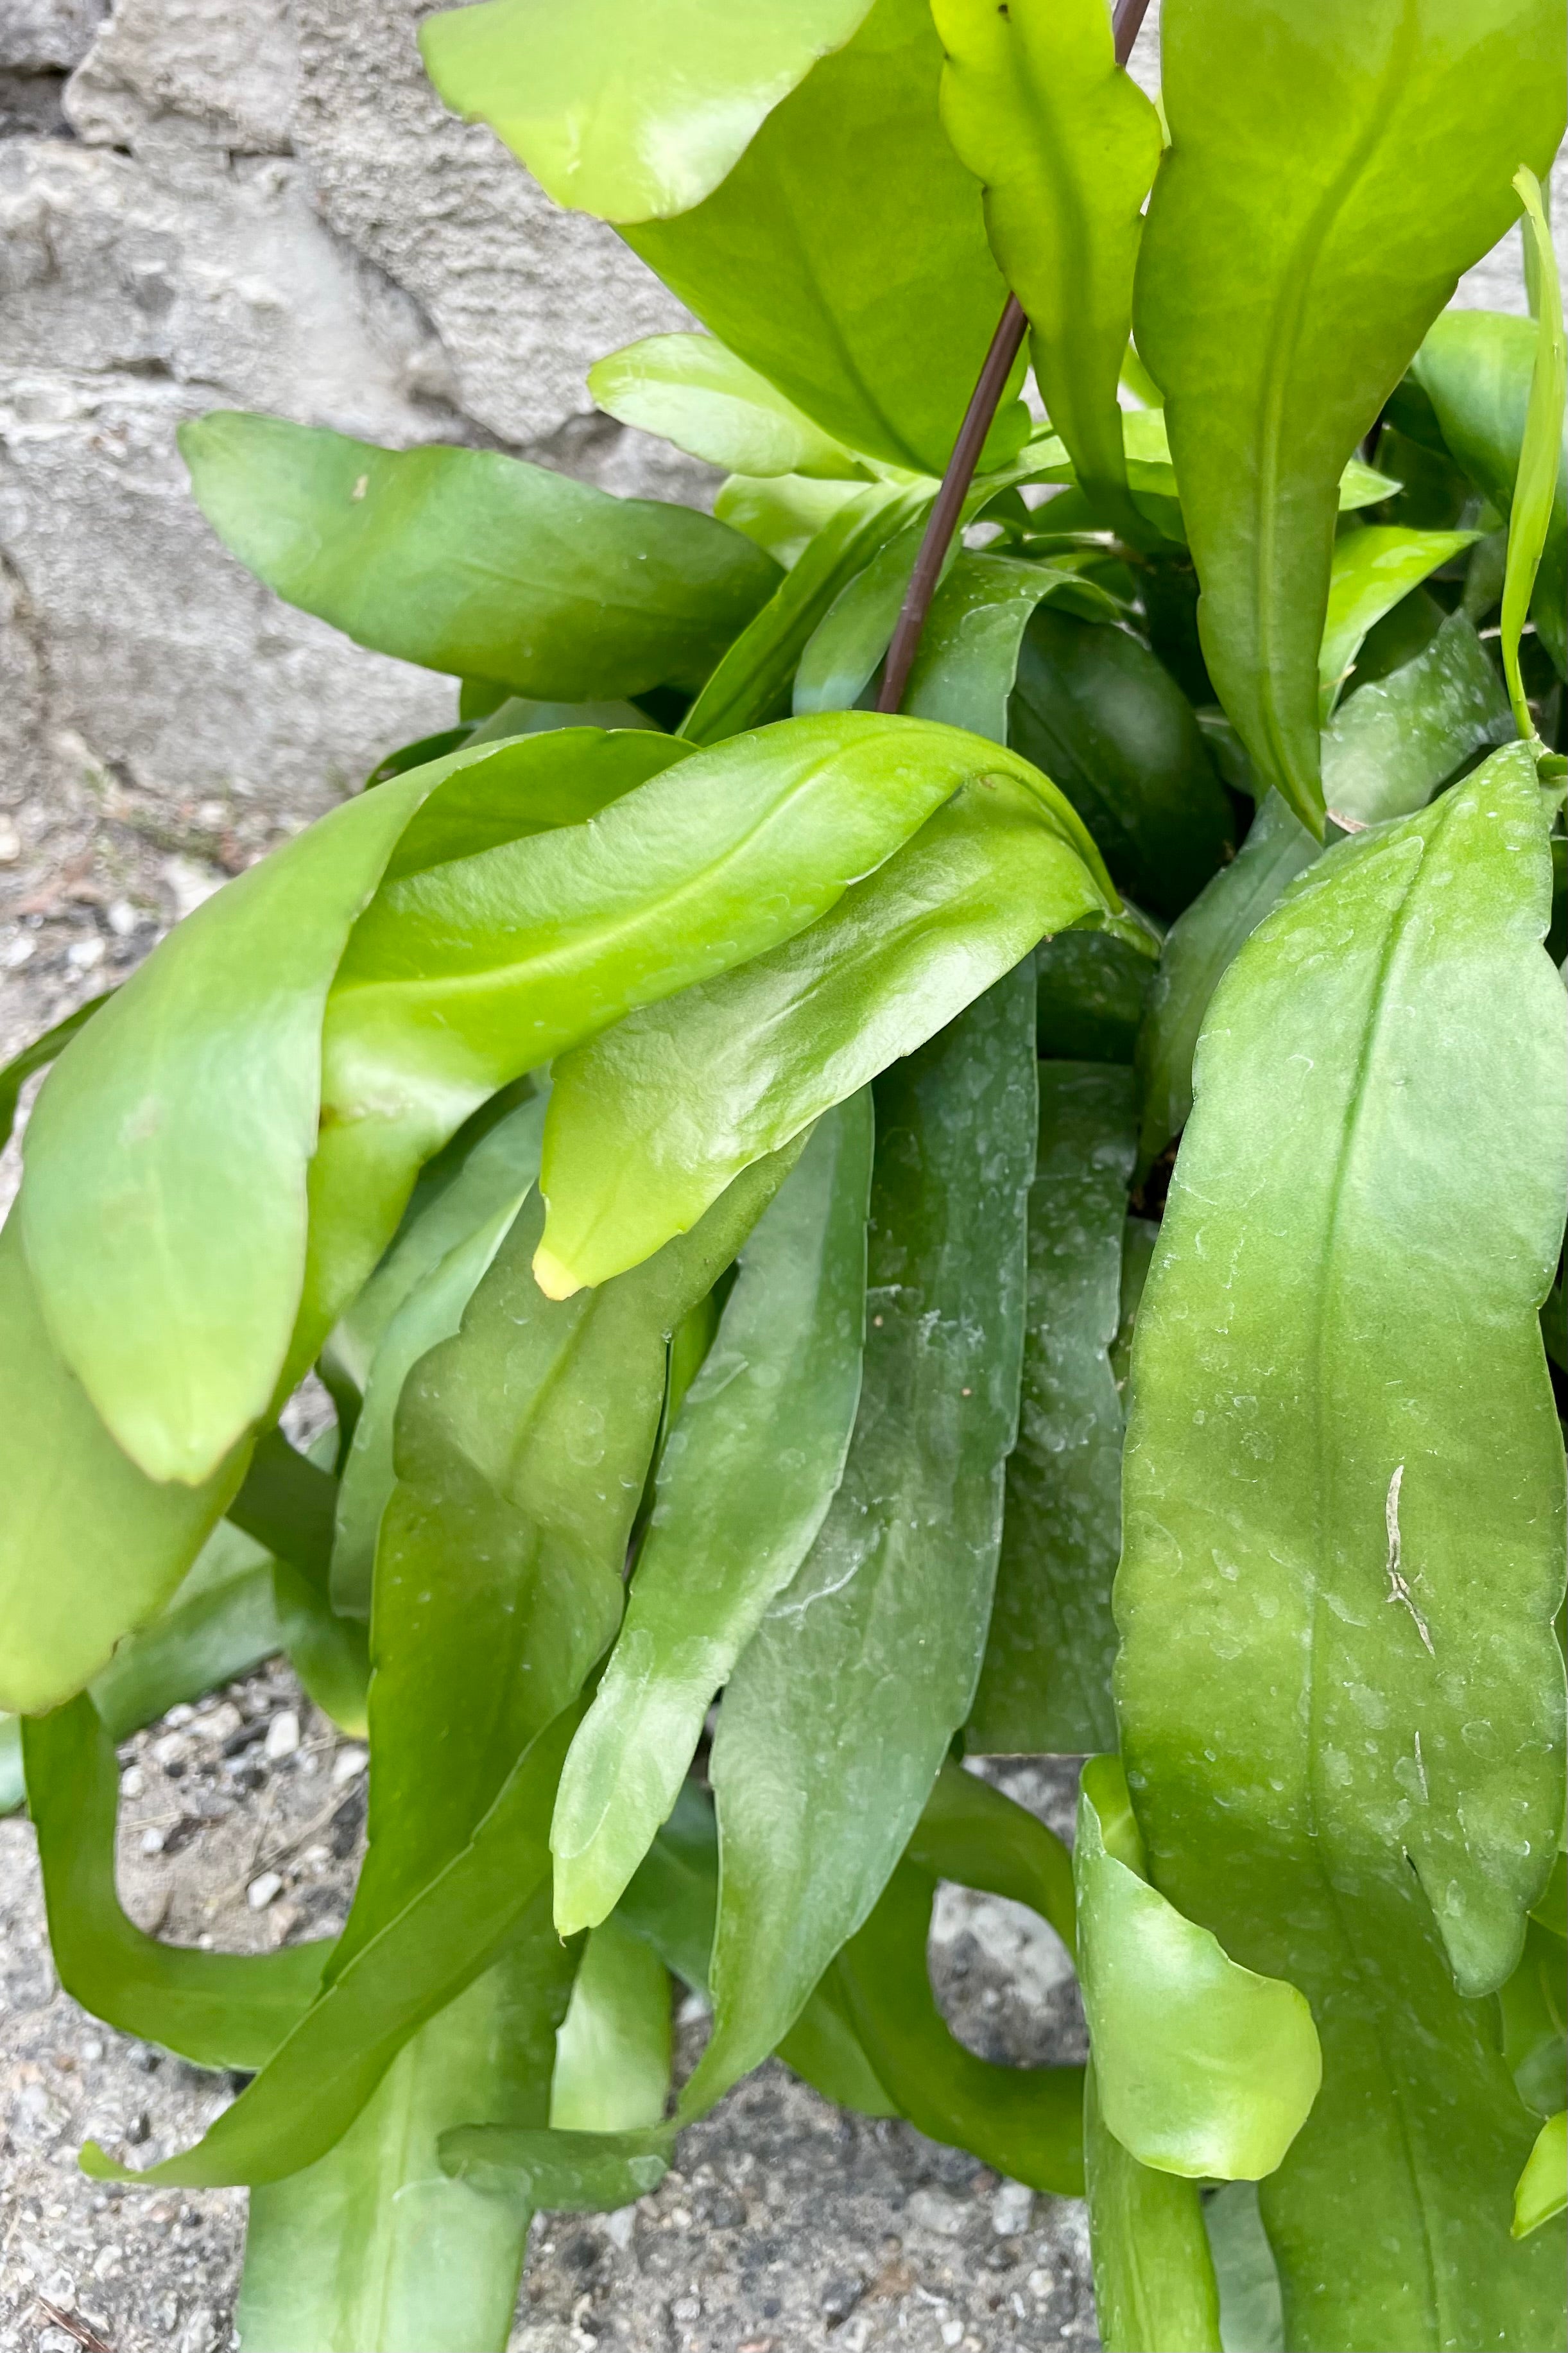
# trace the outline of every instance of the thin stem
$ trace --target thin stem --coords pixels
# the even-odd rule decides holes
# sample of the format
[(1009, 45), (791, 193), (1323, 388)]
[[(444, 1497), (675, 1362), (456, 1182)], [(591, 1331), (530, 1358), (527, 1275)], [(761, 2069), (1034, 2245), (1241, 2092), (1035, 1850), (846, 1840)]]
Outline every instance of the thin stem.
[[(1016, 296), (1010, 293), (975, 385), (928, 521), (889, 649), (877, 705), (879, 712), (896, 712), (900, 707), (950, 543), (957, 528), (984, 442), (1027, 329), (1027, 319)], [(1112, 22), (1114, 51), (1118, 66), (1126, 64), (1146, 13), (1150, 0), (1116, 0)]]

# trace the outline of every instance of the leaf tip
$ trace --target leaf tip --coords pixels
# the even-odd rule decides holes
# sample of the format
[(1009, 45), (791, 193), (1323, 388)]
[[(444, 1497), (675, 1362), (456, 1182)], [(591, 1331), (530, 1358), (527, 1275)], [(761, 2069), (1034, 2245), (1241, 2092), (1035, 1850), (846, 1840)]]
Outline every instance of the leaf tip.
[(564, 1301), (583, 1287), (582, 1282), (561, 1260), (542, 1245), (536, 1251), (532, 1261), (532, 1271), (536, 1284), (544, 1296), (554, 1301)]

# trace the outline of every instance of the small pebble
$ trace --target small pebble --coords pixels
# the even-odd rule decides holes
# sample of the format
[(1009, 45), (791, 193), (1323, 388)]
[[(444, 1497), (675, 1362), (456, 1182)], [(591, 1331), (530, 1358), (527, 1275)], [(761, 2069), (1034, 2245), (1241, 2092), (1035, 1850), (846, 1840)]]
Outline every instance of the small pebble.
[(141, 1851), (144, 1855), (151, 1856), (162, 1853), (165, 1844), (165, 1832), (162, 1828), (153, 1827), (143, 1831), (141, 1839)]
[(17, 970), (31, 959), (36, 950), (37, 941), (31, 934), (24, 933), (13, 938), (5, 949), (4, 961), (6, 969)]
[(181, 1732), (175, 1731), (163, 1735), (152, 1744), (152, 1755), (157, 1763), (166, 1768), (173, 1764), (184, 1761), (188, 1753), (188, 1744)]
[(16, 862), (21, 853), (20, 837), (14, 822), (8, 818), (0, 818), (0, 864), (11, 864)]
[(283, 1883), (281, 1877), (277, 1872), (268, 1871), (260, 1874), (249, 1883), (247, 1892), (247, 1901), (250, 1909), (258, 1912), (267, 1907), (279, 1893)]
[(1010, 2237), (1021, 2235), (1028, 2230), (1032, 2215), (1033, 2193), (1026, 2185), (1007, 2179), (1000, 2185), (992, 2200), (992, 2228), (998, 2236)]
[(950, 2320), (941, 2324), (940, 2334), (944, 2347), (957, 2347), (963, 2337), (963, 2323), (958, 2320)]
[(92, 970), (104, 960), (105, 949), (102, 938), (95, 933), (89, 936), (73, 943), (67, 952), (67, 963), (76, 971)]
[(298, 1715), (293, 1709), (285, 1709), (273, 1717), (268, 1728), (265, 1742), (265, 1755), (269, 1761), (278, 1761), (295, 1753), (300, 1747), (300, 1735)]
[(357, 1778), (364, 1769), (368, 1760), (366, 1749), (357, 1746), (345, 1746), (338, 1751), (332, 1765), (331, 1779), (334, 1786), (341, 1786)]
[(195, 1721), (195, 1710), (191, 1704), (181, 1703), (173, 1706), (166, 1712), (165, 1720), (171, 1726), (179, 1729)]
[(134, 1799), (143, 1794), (145, 1788), (145, 1778), (141, 1767), (131, 1766), (122, 1772), (121, 1785), (122, 1797)]
[(110, 929), (117, 938), (125, 939), (133, 935), (138, 927), (139, 918), (135, 908), (128, 900), (121, 899), (111, 902), (107, 910), (107, 920)]

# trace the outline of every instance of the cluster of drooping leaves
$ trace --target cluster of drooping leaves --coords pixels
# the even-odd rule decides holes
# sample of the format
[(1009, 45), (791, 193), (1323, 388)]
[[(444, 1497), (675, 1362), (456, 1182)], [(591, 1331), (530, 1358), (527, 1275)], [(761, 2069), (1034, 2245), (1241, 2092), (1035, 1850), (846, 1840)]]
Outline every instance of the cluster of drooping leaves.
[[(1089, 2193), (1102, 2337), (1111, 2349), (1559, 2346), (1563, 2162), (1563, 1446), (1546, 1352), (1568, 1373), (1560, 1261), (1564, 1209), (1563, 609), (1568, 574), (1561, 299), (1538, 187), (1564, 127), (1557, 0), (1165, 0), (1161, 110), (1131, 81), (1101, 0), (782, 0), (748, 13), (683, 0), (489, 0), (426, 21), (426, 57), (447, 102), (492, 124), (556, 198), (611, 219), (710, 331), (639, 343), (592, 371), (601, 406), (727, 472), (713, 515), (607, 495), (494, 452), (383, 449), (269, 419), (219, 413), (184, 434), (196, 499), (228, 547), (279, 594), (373, 647), (461, 680), (458, 721), (189, 916), (139, 972), (12, 1064), (4, 1096), (49, 1061), (1, 1249), (4, 1661), (63, 1982), (112, 2024), (255, 2080), (156, 2183), (251, 2185), (247, 2349), (502, 2346), (533, 2210), (619, 2206), (658, 2180), (678, 2132), (771, 2052), (845, 2105), (909, 2120), (1039, 2190)], [(342, 1936), (258, 1957), (173, 1948), (133, 1926), (114, 1893), (117, 1737), (284, 1647), (321, 1707), (370, 1739), (369, 1849)], [(945, 1878), (1032, 1905), (1077, 1957), (1090, 2069), (994, 2065), (948, 2031), (925, 1971), (932, 1894)], [(1008, 290), (1025, 310), (1043, 422), (1009, 386), (985, 437), (898, 712), (868, 708), (967, 400)], [(963, 1759), (1089, 1752), (1073, 1855)], [(1523, 206), (1535, 318), (1444, 311)], [(710, 2003), (710, 2038), (671, 2102), (670, 1972)], [(301, 1452), (278, 1416), (315, 1366), (336, 1426)]]

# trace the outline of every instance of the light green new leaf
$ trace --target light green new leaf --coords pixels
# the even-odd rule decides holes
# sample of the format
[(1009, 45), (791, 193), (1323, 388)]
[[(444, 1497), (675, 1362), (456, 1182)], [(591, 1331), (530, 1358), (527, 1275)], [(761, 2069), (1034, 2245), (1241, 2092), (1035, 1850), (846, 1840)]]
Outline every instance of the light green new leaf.
[(536, 1920), (493, 1967), (429, 2021), (400, 2052), (363, 2112), (334, 2147), (296, 2174), (252, 2189), (236, 2326), (250, 2353), (503, 2353), (512, 2325), (531, 2213), (519, 2199), (490, 2197), (447, 2177), (437, 2156), (439, 2136), (455, 2125), (489, 2120), (504, 2126), (542, 2125), (547, 2112), (556, 2024), (564, 2005), (575, 1957)]
[(1118, 1715), (1155, 1884), (1240, 1963), (1302, 1988), (1322, 2036), (1324, 2083), (1312, 2116), (1261, 2195), (1294, 2344), (1538, 2345), (1560, 2327), (1560, 2271), (1508, 2247), (1509, 2208), (1531, 2129), (1484, 2010), (1471, 1999), (1508, 1978), (1553, 1860), (1561, 1812), (1562, 1663), (1551, 1621), (1563, 1596), (1563, 1460), (1537, 1321), (1563, 1237), (1565, 1013), (1561, 983), (1540, 948), (1551, 892), (1545, 825), (1528, 746), (1496, 754), (1430, 809), (1337, 848), (1304, 876), (1238, 957), (1215, 997), (1197, 1057), (1195, 1109), (1177, 1166), (1134, 1345), (1118, 1617)]
[(563, 1936), (605, 1919), (676, 1801), (710, 1704), (775, 1594), (790, 1580), (816, 1536), (839, 1480), (858, 1400), (865, 1310), (865, 1224), (872, 1140), (869, 1096), (861, 1093), (825, 1117), (746, 1243), (715, 1340), (676, 1420), (659, 1464), (657, 1504), (640, 1555), (621, 1635), (564, 1767), (552, 1829), (557, 1925)]
[(853, 480), (830, 481), (802, 476), (763, 478), (731, 475), (715, 496), (714, 513), (751, 538), (787, 571), (795, 566), (812, 542), (846, 503), (867, 486)]
[(771, 0), (767, 11), (736, 13), (714, 0), (673, 0), (652, 11), (632, 0), (576, 0), (565, 10), (546, 0), (484, 0), (484, 5), (444, 10), (421, 26), (420, 47), (436, 89), (455, 112), (489, 122), (558, 203), (626, 223), (681, 214), (720, 186), (766, 117), (825, 55), (852, 37), (870, 0)]
[[(322, 1133), (311, 1173), (314, 1315), (329, 1324), (366, 1275), (401, 1213), (417, 1168), (492, 1092), (644, 1006), (763, 954), (816, 922), (856, 881), (877, 868), (966, 779), (1006, 757), (954, 732), (897, 717), (846, 713), (787, 723), (724, 743), (616, 800), (591, 824), (571, 826), (388, 883), (355, 931), (327, 1009)], [(552, 738), (524, 738), (490, 756), (537, 760)], [(668, 738), (618, 738), (668, 754)]]
[(1187, 2179), (1258, 2179), (1278, 2168), (1311, 2109), (1321, 2081), (1321, 2055), (1309, 2005), (1292, 1984), (1238, 1967), (1210, 1932), (1184, 1916), (1150, 1883), (1120, 1761), (1105, 1755), (1090, 1760), (1083, 1772), (1074, 1854), (1079, 1929), (1079, 1967), (1100, 2105), (1107, 2126), (1141, 2164)]
[[(449, 1247), (398, 1303), (375, 1347), (365, 1378), (363, 1400), (339, 1483), (331, 1590), (335, 1609), (361, 1619), (370, 1616), (372, 1575), (382, 1514), (394, 1483), (394, 1423), (406, 1376), (428, 1350), (458, 1331), (470, 1298), (538, 1175), (545, 1103), (536, 1096), (509, 1115), (475, 1148), (460, 1175), (407, 1237), (406, 1243), (416, 1244), (424, 1226), (435, 1223), (445, 1234), (459, 1228)], [(374, 1290), (394, 1270), (388, 1267), (367, 1287)]]
[(1544, 172), (1564, 125), (1564, 25), (1556, 0), (1329, 0), (1304, 10), (1292, 0), (1172, 0), (1162, 22), (1163, 100), (1172, 137), (1150, 203), (1134, 292), (1137, 348), (1163, 389), (1186, 531), (1204, 590), (1198, 619), (1209, 671), (1265, 782), (1278, 787), (1310, 829), (1321, 833), (1316, 661), (1332, 560), (1337, 482), (1459, 275), (1503, 236), (1514, 210), (1509, 180), (1521, 159)]
[(1098, 2327), (1106, 2353), (1222, 2353), (1218, 2289), (1196, 2183), (1143, 2166), (1125, 2149), (1103, 2121), (1092, 2060), (1085, 2073), (1085, 2168)]
[[(1429, 402), (1441, 441), (1500, 515), (1507, 515), (1512, 505), (1533, 377), (1540, 330), (1529, 320), (1491, 312), (1452, 310), (1436, 321), (1412, 364), (1408, 382), (1395, 396), (1393, 414), (1403, 418), (1413, 387)], [(1532, 606), (1537, 630), (1560, 671), (1564, 668), (1564, 636), (1568, 608), (1568, 454), (1561, 455)], [(1425, 429), (1419, 418), (1410, 419), (1411, 430)]]
[(847, 586), (874, 563), (887, 546), (923, 523), (932, 495), (925, 485), (899, 490), (885, 485), (856, 485), (806, 544), (779, 588), (727, 651), (682, 721), (680, 735), (691, 744), (710, 744), (784, 715), (790, 709), (791, 685), (805, 651)]
[[(775, 385), (826, 432), (853, 449), (896, 466), (942, 474), (1007, 292), (986, 243), (979, 185), (956, 157), (938, 119), (942, 51), (924, 0), (877, 0), (853, 40), (819, 63), (767, 119), (723, 185), (684, 216), (626, 230), (628, 243), (721, 341)], [(1010, 456), (1026, 438), (1029, 420), (1020, 402), (1006, 401), (987, 445), (993, 461)]]
[(1565, 404), (1568, 400), (1568, 343), (1564, 332), (1562, 293), (1552, 232), (1543, 209), (1541, 187), (1533, 173), (1523, 167), (1513, 179), (1525, 208), (1524, 226), (1537, 280), (1538, 329), (1526, 416), (1511, 504), (1501, 608), (1501, 646), (1512, 707), (1521, 735), (1529, 740), (1535, 732), (1520, 670), (1520, 642), (1552, 522), (1563, 449)]
[(548, 2121), (552, 2130), (605, 2133), (640, 2129), (662, 2121), (669, 2085), (672, 2042), (671, 1982), (664, 1964), (644, 1940), (611, 1916), (588, 1936), (558, 2036)]
[(1475, 543), (1481, 534), (1471, 531), (1446, 533), (1414, 531), (1395, 525), (1356, 526), (1336, 538), (1319, 666), (1320, 714), (1326, 723), (1369, 629), (1440, 565)]
[(777, 569), (750, 541), (712, 518), (677, 504), (616, 498), (567, 476), (491, 451), (437, 446), (392, 451), (332, 432), (239, 411), (216, 411), (179, 430), (197, 502), (225, 545), (275, 592), (372, 649), (437, 670), (498, 681), (524, 695), (567, 702), (632, 694), (662, 683), (696, 687), (777, 583)]
[(1110, 16), (1101, 0), (1016, 0), (1002, 10), (991, 0), (934, 0), (932, 13), (946, 52), (942, 90), (942, 117), (958, 154), (983, 183), (987, 232), (1003, 273), (1029, 317), (1034, 372), (1054, 428), (1068, 446), (1080, 484), (1141, 537), (1143, 529), (1130, 500), (1117, 390), (1129, 335), (1141, 214), (1161, 155), (1161, 129), (1155, 108), (1115, 61)]
[(316, 1995), (329, 1946), (319, 1942), (258, 1955), (234, 1955), (166, 1946), (132, 1924), (121, 1908), (115, 1886), (114, 1846), (120, 1770), (112, 1740), (90, 1697), (84, 1693), (60, 1710), (24, 1720), (23, 1736), (29, 1807), (37, 1831), (52, 1955), (63, 1986), (82, 2006), (120, 2031), (158, 2043), (203, 2067), (262, 2067), (298, 2023)]
[(1517, 2240), (1531, 2234), (1568, 2204), (1568, 2112), (1559, 2111), (1542, 2125), (1516, 2186), (1511, 2235)]
[(1028, 954), (1040, 936), (1110, 905), (1084, 853), (1088, 837), (1058, 816), (1055, 789), (1005, 752), (994, 749), (990, 772), (960, 790), (890, 861), (788, 945), (623, 1023), (557, 1063), (541, 1177), (549, 1209), (535, 1275), (555, 1297), (637, 1264), (671, 1234), (685, 1230), (742, 1167), (793, 1138), (816, 1117), (921, 1044)]
[(742, 1655), (725, 1695), (710, 1764), (722, 1844), (721, 1897), (711, 1968), (715, 2028), (687, 2098), (714, 2097), (777, 2045), (835, 1953), (868, 1915), (920, 1817), (953, 1732), (968, 1713), (984, 1645), (1000, 1535), (1003, 1465), (1016, 1432), (1024, 1305), (1025, 1207), (1037, 1123), (1031, 976), (1026, 966), (992, 989), (928, 1047), (885, 1075), (876, 1088), (877, 1141), (868, 1239), (868, 1323), (860, 1407), (843, 1480), (812, 1551)]
[(985, 1661), (964, 1741), (971, 1752), (1081, 1753), (1116, 1736), (1110, 1674), (1116, 1644), (1110, 1592), (1119, 1551), (1122, 1406), (1109, 1355), (1121, 1318), (1121, 1256), (1136, 1133), (1133, 1073), (1113, 1065), (1047, 1060), (1041, 1065), (1039, 1146), (1029, 1201), (1028, 1293), (1018, 1442), (1008, 1461), (1002, 1550)]
[(316, 1148), (323, 1005), (346, 940), (415, 811), (458, 765), (508, 756), (505, 748), (458, 754), (343, 805), (226, 886), (183, 922), (68, 1046), (46, 1082), (27, 1129), (19, 1220), (42, 1314), (56, 1344), (130, 1461), (159, 1481), (205, 1482), (270, 1404), (287, 1357), (306, 1266), (307, 1167)]
[(710, 335), (678, 333), (647, 338), (599, 360), (588, 372), (588, 388), (598, 406), (624, 424), (663, 438), (694, 457), (734, 473), (763, 478), (794, 475), (831, 480), (864, 479), (866, 470), (852, 451), (823, 431), (765, 378)]

